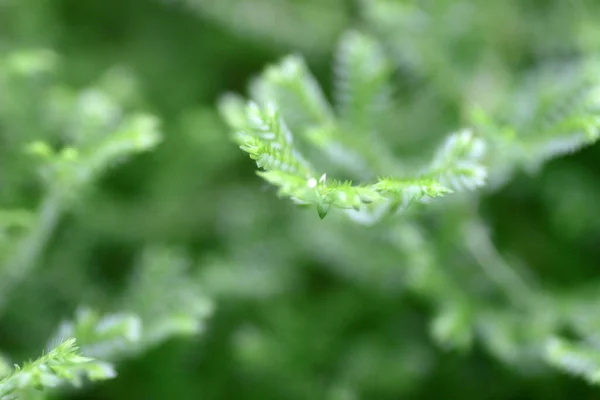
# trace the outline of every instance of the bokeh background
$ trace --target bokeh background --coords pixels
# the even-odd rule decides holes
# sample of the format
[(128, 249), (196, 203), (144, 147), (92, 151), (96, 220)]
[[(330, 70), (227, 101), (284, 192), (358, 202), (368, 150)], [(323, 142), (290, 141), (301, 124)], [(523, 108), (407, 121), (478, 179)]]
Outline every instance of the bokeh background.
[[(83, 304), (104, 313), (128, 309), (138, 312), (177, 299), (170, 315), (196, 313), (197, 307), (211, 309), (202, 320), (203, 330), (173, 335), (117, 362), (118, 379), (52, 394), (56, 399), (443, 399), (596, 399), (600, 392), (584, 381), (545, 366), (528, 353), (529, 341), (516, 351), (520, 337), (497, 347), (462, 332), (467, 349), (445, 348), (432, 337), (431, 321), (445, 301), (407, 289), (405, 272), (411, 263), (428, 262), (469, 285), (467, 299), (477, 306), (489, 283), (477, 264), (492, 253), (487, 244), (469, 241), (486, 250), (468, 252), (462, 244), (470, 240), (460, 227), (463, 215), (475, 213), (488, 229), (490, 242), (508, 263), (554, 298), (585, 293), (591, 306), (598, 302), (600, 254), (600, 151), (597, 145), (553, 160), (535, 174), (516, 169), (507, 182), (422, 217), (423, 237), (402, 229), (395, 244), (386, 232), (398, 219), (367, 228), (334, 214), (321, 221), (313, 210), (298, 209), (255, 175), (255, 165), (234, 144), (216, 106), (219, 96), (230, 91), (244, 93), (252, 78), (287, 54), (301, 54), (330, 97), (333, 59), (340, 36), (347, 28), (363, 28), (380, 38), (397, 69), (394, 84), (400, 97), (388, 140), (399, 156), (417, 157), (423, 147), (466, 123), (468, 106), (478, 102), (492, 108), (521, 81), (523, 74), (549, 62), (595, 55), (600, 49), (600, 3), (590, 0), (423, 1), (279, 0), (0, 0), (0, 62), (4, 70), (0, 86), (0, 199), (4, 208), (35, 210), (43, 196), (36, 166), (21, 149), (33, 139), (56, 141), (62, 137), (46, 110), (48, 84), (77, 94), (90, 86), (103, 88), (125, 111), (142, 110), (159, 118), (164, 140), (153, 150), (135, 156), (107, 170), (66, 209), (34, 269), (10, 293), (0, 315), (0, 351), (11, 364), (39, 356), (61, 320), (69, 320)], [(57, 60), (52, 70), (19, 80), (6, 72), (10, 53), (32, 50), (51, 49)], [(140, 264), (155, 265), (146, 286), (131, 280)], [(187, 276), (171, 279), (170, 271), (185, 263)], [(9, 254), (13, 245), (3, 243), (2, 252)], [(123, 293), (136, 292), (133, 301)]]

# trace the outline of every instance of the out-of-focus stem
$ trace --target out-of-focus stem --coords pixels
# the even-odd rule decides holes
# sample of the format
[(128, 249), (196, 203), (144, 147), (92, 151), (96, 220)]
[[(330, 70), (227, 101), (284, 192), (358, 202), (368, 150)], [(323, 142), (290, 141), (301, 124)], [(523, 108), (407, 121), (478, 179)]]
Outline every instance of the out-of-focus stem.
[(53, 233), (60, 219), (62, 212), (62, 198), (58, 191), (50, 191), (41, 204), (38, 213), (36, 221), (29, 233), (21, 242), (15, 254), (4, 266), (0, 267), (0, 312), (1, 314), (12, 293), (28, 274), (35, 268), (38, 261)]
[(466, 247), (477, 262), (487, 275), (493, 279), (505, 292), (514, 303), (518, 305), (530, 305), (535, 303), (537, 297), (535, 293), (515, 270), (509, 266), (495, 248), (483, 226), (476, 221), (472, 221), (465, 230), (465, 243)]

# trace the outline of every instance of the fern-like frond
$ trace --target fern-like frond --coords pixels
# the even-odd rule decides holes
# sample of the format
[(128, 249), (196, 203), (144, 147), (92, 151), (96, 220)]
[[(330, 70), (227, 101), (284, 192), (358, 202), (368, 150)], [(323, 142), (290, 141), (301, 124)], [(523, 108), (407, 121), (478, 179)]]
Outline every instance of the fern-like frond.
[(279, 188), (280, 195), (291, 198), (300, 204), (316, 206), (319, 214), (323, 218), (331, 208), (350, 209), (358, 210), (364, 205), (384, 202), (405, 207), (411, 203), (427, 197), (440, 197), (452, 191), (430, 177), (410, 179), (383, 178), (371, 185), (353, 185), (349, 182), (344, 182), (333, 180), (328, 181), (324, 173), (319, 177), (311, 166), (294, 147), (292, 137), (277, 109), (271, 105), (263, 110), (255, 103), (250, 103), (247, 108), (247, 129), (236, 133), (235, 137), (241, 149), (248, 153), (256, 162), (258, 167), (264, 170), (260, 174), (263, 178)]
[(330, 124), (334, 122), (333, 112), (320, 86), (309, 70), (303, 58), (299, 56), (293, 55), (285, 58), (277, 64), (268, 66), (261, 76), (253, 81), (250, 87), (251, 96), (263, 106), (273, 102), (278, 105), (284, 118), (293, 130), (300, 133), (305, 132), (312, 127)]
[(482, 164), (486, 149), (485, 143), (481, 138), (477, 138), (470, 130), (464, 130), (450, 135), (443, 144), (437, 151), (432, 162), (424, 172), (424, 176), (439, 180), (441, 184), (458, 191), (463, 190), (471, 190), (484, 185), (487, 175), (486, 169)]
[(391, 65), (380, 45), (373, 39), (356, 31), (350, 31), (343, 36), (339, 46), (335, 68), (336, 82), (335, 91), (337, 112), (344, 129), (352, 130), (367, 137), (376, 125), (377, 121), (385, 107), (390, 104), (391, 94), (390, 78), (392, 70)]
[(141, 320), (136, 315), (123, 313), (103, 315), (86, 307), (81, 307), (77, 311), (73, 321), (62, 321), (49, 344), (59, 343), (66, 338), (72, 337), (76, 339), (81, 349), (82, 354), (89, 357), (100, 358), (107, 360), (114, 360), (120, 358), (138, 345), (142, 335), (142, 327)]
[(309, 164), (294, 146), (292, 135), (278, 111), (272, 104), (265, 109), (260, 109), (256, 103), (250, 102), (246, 112), (248, 130), (238, 132), (235, 137), (241, 149), (249, 154), (250, 158), (256, 161), (258, 167), (267, 170), (277, 170), (299, 176), (308, 177), (314, 174)]
[[(336, 67), (337, 79), (336, 83), (337, 113), (333, 112), (318, 85), (301, 58), (294, 56), (286, 57), (280, 64), (271, 66), (254, 81), (251, 92), (253, 98), (245, 106), (242, 98), (232, 95), (224, 96), (219, 105), (222, 115), (234, 133), (234, 138), (242, 149), (253, 159), (261, 170), (260, 176), (277, 187), (281, 196), (289, 197), (298, 204), (315, 206), (321, 219), (333, 208), (346, 210), (351, 217), (357, 220), (375, 220), (388, 212), (402, 210), (414, 203), (445, 195), (455, 190), (473, 189), (483, 185), (487, 174), (482, 162), (485, 151), (484, 142), (469, 131), (458, 132), (450, 136), (427, 167), (415, 175), (393, 176), (399, 165), (386, 147), (381, 144), (376, 136), (383, 108), (390, 103), (389, 81), (391, 74), (391, 66), (378, 42), (361, 33), (352, 30), (342, 38)], [(308, 139), (309, 143), (321, 150), (337, 165), (359, 177), (359, 184), (327, 177), (327, 172), (320, 171), (303, 156), (299, 145), (294, 142), (292, 133)], [(393, 175), (385, 178), (373, 178), (385, 174)]]
[[(142, 332), (138, 347), (138, 351), (152, 347), (170, 338), (176, 337), (197, 335), (203, 331), (206, 321), (212, 314), (214, 305), (211, 299), (207, 298), (202, 288), (189, 272), (190, 266), (190, 260), (178, 251), (158, 246), (146, 249), (140, 257), (135, 274), (132, 278), (127, 292), (119, 306), (140, 317), (142, 325)], [(177, 290), (168, 290), (168, 288), (177, 288)]]
[[(525, 151), (531, 155), (533, 168), (551, 158), (576, 151), (597, 141), (600, 135), (600, 79), (597, 65), (583, 63), (556, 70), (542, 71), (532, 84), (527, 86), (531, 94), (538, 97), (539, 104), (532, 111), (526, 123), (518, 125), (515, 129), (522, 130), (523, 144)], [(524, 98), (527, 102), (527, 94), (521, 94)], [(548, 88), (548, 82), (552, 82), (551, 89)]]
[(80, 355), (75, 339), (71, 338), (66, 340), (35, 361), (25, 363), (22, 367), (17, 366), (11, 374), (0, 381), (0, 399), (5, 400), (19, 399), (27, 392), (33, 390), (45, 390), (55, 388), (63, 384), (68, 383), (77, 386), (81, 386), (83, 377), (93, 381), (114, 378), (116, 374), (110, 365)]
[(411, 203), (428, 198), (440, 197), (452, 191), (433, 180), (426, 179), (418, 180), (402, 180), (390, 178), (382, 178), (372, 185), (354, 185), (350, 182), (332, 181), (328, 182), (326, 175), (322, 175), (318, 180), (313, 177), (307, 180), (276, 171), (267, 171), (259, 174), (266, 180), (279, 187), (279, 194), (291, 198), (299, 204), (316, 206), (320, 217), (324, 218), (332, 207), (342, 209), (352, 209), (359, 211), (364, 207), (370, 205), (390, 204), (393, 210), (408, 207)]
[(41, 174), (45, 181), (53, 190), (61, 192), (66, 195), (71, 195), (80, 188), (90, 182), (107, 169), (135, 154), (143, 152), (153, 148), (158, 144), (161, 138), (158, 121), (155, 117), (145, 114), (134, 114), (120, 121), (103, 135), (92, 140), (87, 141), (78, 146), (68, 146), (58, 150), (53, 149), (50, 145), (42, 141), (35, 141), (27, 147), (28, 152), (42, 161)]
[[(50, 342), (55, 343), (67, 337), (74, 337), (80, 345), (83, 355), (115, 362), (131, 356), (137, 355), (171, 337), (197, 334), (203, 329), (205, 319), (212, 313), (213, 304), (203, 293), (195, 280), (190, 276), (186, 276), (188, 260), (176, 251), (158, 247), (149, 249), (141, 255), (139, 265), (123, 298), (115, 303), (122, 312), (103, 314), (82, 306), (73, 320), (62, 322)], [(175, 292), (165, 288), (178, 288)]]
[(329, 103), (320, 86), (309, 70), (303, 58), (297, 55), (291, 55), (286, 57), (278, 63), (268, 66), (261, 75), (254, 79), (250, 86), (250, 93), (252, 100), (264, 108), (274, 103), (285, 122), (298, 138), (314, 147), (341, 166), (357, 175), (368, 169), (362, 156), (344, 140), (346, 136), (339, 125), (333, 108)]
[(494, 181), (501, 183), (507, 180), (515, 169), (524, 169), (529, 172), (536, 172), (548, 161), (556, 157), (572, 153), (597, 142), (600, 137), (600, 77), (596, 63), (575, 62), (566, 66), (533, 70), (532, 76), (520, 81), (521, 86), (514, 95), (506, 99), (504, 108), (496, 118), (481, 110), (476, 110), (473, 114), (473, 122), (486, 138), (491, 148), (489, 160), (490, 167), (494, 172)]
[(339, 128), (335, 139), (359, 154), (371, 168), (378, 172), (397, 170), (398, 163), (388, 149), (381, 140), (381, 127), (385, 120), (386, 112), (392, 104), (392, 90), (391, 81), (393, 69), (391, 64), (382, 47), (375, 39), (364, 33), (353, 30), (345, 33), (339, 42), (334, 68), (334, 89), (335, 103)]
[(548, 340), (545, 346), (545, 357), (547, 362), (556, 367), (564, 371), (573, 375), (582, 377), (590, 383), (596, 385), (600, 384), (600, 351), (597, 349), (588, 345), (573, 342), (557, 337)]

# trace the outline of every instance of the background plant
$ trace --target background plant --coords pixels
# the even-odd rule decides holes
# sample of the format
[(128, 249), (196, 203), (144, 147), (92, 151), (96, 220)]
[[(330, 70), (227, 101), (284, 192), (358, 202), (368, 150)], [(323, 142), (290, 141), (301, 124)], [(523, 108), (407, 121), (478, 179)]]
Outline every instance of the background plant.
[(600, 121), (598, 4), (591, 1), (339, 1), (204, 0), (105, 2), (0, 0), (0, 368), (2, 396), (61, 398), (321, 398), (325, 399), (470, 397), (491, 399), (593, 397), (598, 376), (597, 305), (598, 224), (597, 141)]

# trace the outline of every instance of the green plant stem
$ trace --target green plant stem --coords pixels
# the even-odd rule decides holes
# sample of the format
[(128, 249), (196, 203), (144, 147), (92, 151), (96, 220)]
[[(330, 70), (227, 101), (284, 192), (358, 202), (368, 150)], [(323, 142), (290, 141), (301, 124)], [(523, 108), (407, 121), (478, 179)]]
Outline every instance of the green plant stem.
[(489, 277), (493, 279), (504, 291), (511, 301), (517, 306), (530, 306), (535, 303), (536, 296), (533, 290), (529, 287), (518, 273), (510, 266), (505, 261), (491, 242), (487, 234), (480, 224), (474, 221), (465, 230), (465, 243), (466, 247), (479, 265)]
[(9, 300), (11, 294), (22, 281), (35, 267), (39, 258), (44, 250), (56, 227), (62, 213), (62, 197), (58, 191), (50, 191), (43, 201), (39, 209), (37, 220), (29, 233), (23, 240), (17, 250), (12, 259), (0, 269), (0, 314)]

